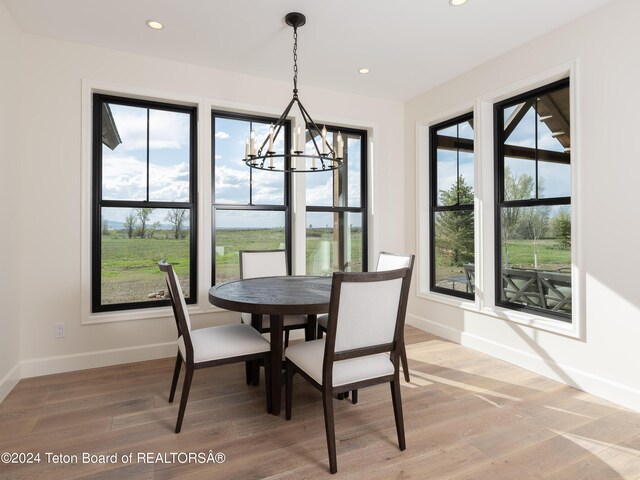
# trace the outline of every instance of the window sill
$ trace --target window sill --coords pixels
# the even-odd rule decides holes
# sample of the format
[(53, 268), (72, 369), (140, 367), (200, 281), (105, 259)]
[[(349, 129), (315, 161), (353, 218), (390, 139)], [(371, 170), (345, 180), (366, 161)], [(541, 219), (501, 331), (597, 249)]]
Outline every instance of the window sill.
[(536, 329), (565, 336), (571, 338), (580, 339), (582, 338), (574, 317), (571, 323), (556, 320), (526, 312), (517, 311), (495, 306), (481, 308), (478, 299), (472, 301), (433, 292), (419, 292), (416, 297), (431, 301), (462, 309), (463, 310), (480, 314), (490, 317), (515, 323)]
[[(170, 306), (165, 307), (149, 308), (130, 310), (125, 310), (112, 312), (96, 313), (91, 313), (82, 317), (81, 325), (88, 325), (126, 321), (131, 321), (155, 319), (166, 318), (173, 318), (173, 313)], [(224, 312), (226, 310), (210, 305), (203, 306), (195, 305), (188, 305), (188, 311), (190, 316), (195, 316), (214, 313)]]

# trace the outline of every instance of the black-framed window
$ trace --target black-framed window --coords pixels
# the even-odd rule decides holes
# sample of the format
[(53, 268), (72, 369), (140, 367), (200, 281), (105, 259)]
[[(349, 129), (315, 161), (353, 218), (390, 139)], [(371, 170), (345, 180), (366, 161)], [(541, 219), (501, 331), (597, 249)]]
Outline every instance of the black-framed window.
[(474, 299), (474, 289), (474, 145), (473, 114), (469, 113), (432, 126), (429, 130), (430, 140), (430, 200), (430, 290), (463, 298)]
[[(215, 284), (239, 278), (239, 250), (257, 250), (286, 249), (290, 268), (291, 262), (290, 174), (249, 168), (243, 161), (246, 141), (252, 131), (260, 141), (266, 137), (270, 125), (275, 123), (278, 119), (258, 116), (213, 111), (212, 116), (213, 139), (212, 198), (212, 255), (213, 259), (212, 280)], [(286, 121), (283, 131), (285, 136), (279, 135), (274, 147), (279, 154), (290, 149), (290, 122)]]
[(168, 304), (164, 277), (156, 265), (159, 260), (164, 259), (173, 264), (178, 275), (188, 303), (196, 303), (196, 279), (196, 194), (196, 108), (185, 106), (99, 94), (93, 94), (93, 188), (92, 211), (92, 311), (96, 312), (151, 307)]
[[(342, 136), (344, 144), (344, 163), (340, 168), (333, 171), (306, 173), (306, 274), (311, 275), (327, 275), (335, 271), (367, 271), (368, 246), (367, 237), (367, 132), (363, 130), (335, 127), (327, 125), (327, 141), (337, 148), (338, 133)], [(307, 151), (313, 149), (313, 144), (309, 136), (306, 142)], [(316, 142), (320, 144), (321, 139), (317, 137)]]
[(495, 235), (496, 271), (496, 304), (507, 308), (530, 311), (571, 323), (571, 240), (571, 147), (570, 86), (568, 78), (499, 103), (495, 105), (496, 187)]

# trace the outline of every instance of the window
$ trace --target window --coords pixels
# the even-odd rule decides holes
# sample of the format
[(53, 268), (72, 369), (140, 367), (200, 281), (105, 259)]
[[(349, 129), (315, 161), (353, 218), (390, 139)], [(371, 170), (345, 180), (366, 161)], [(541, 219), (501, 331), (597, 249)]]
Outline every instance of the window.
[(541, 315), (571, 322), (571, 157), (569, 80), (566, 79), (500, 103), (495, 106), (496, 144), (496, 236), (496, 304), (511, 309), (531, 311)]
[[(338, 169), (325, 172), (306, 173), (306, 274), (311, 275), (328, 275), (335, 271), (367, 271), (367, 219), (366, 150), (367, 136), (365, 131), (333, 127), (327, 126), (327, 142), (333, 142), (336, 149), (338, 132), (342, 135), (345, 147), (343, 165)], [(313, 142), (308, 138), (306, 144), (307, 151), (313, 149)], [(315, 142), (321, 142), (319, 136)]]
[(430, 127), (430, 290), (468, 299), (474, 298), (474, 169), (474, 148), (473, 115), (470, 113)]
[(164, 259), (173, 264), (183, 286), (188, 303), (196, 302), (196, 230), (192, 219), (196, 219), (196, 140), (196, 108), (96, 94), (93, 97), (93, 183), (92, 238), (92, 311), (96, 312), (168, 305), (164, 278), (156, 265), (159, 260)]
[[(290, 213), (289, 204), (290, 176), (284, 173), (266, 171), (250, 168), (243, 162), (246, 140), (252, 130), (258, 139), (264, 139), (268, 133), (270, 124), (275, 124), (276, 119), (220, 112), (212, 112), (213, 141), (213, 181), (212, 190), (213, 240), (213, 283), (215, 284), (239, 278), (239, 250), (287, 249), (290, 264)], [(290, 148), (290, 125), (288, 121), (283, 136), (279, 135), (274, 147), (279, 154)]]

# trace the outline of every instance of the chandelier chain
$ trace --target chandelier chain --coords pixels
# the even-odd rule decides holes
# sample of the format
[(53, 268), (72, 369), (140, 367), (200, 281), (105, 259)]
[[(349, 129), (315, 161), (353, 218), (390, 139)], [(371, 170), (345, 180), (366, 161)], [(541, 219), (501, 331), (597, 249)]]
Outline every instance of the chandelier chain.
[(298, 91), (297, 86), (297, 76), (298, 72), (297, 59), (297, 28), (294, 28), (294, 32), (293, 36), (294, 40), (293, 52), (294, 66), (293, 70), (294, 72), (293, 83), (294, 81), (294, 91), (293, 89), (294, 96), (297, 96)]

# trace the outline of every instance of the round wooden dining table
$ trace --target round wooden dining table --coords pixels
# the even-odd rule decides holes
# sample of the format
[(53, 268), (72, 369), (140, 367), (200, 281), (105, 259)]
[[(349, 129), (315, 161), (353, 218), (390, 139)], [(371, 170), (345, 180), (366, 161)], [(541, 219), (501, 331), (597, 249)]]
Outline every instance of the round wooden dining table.
[(248, 313), (252, 314), (252, 325), (259, 330), (263, 315), (270, 315), (271, 369), (271, 385), (272, 415), (279, 415), (281, 408), (283, 332), (283, 320), (285, 315), (308, 315), (308, 321), (305, 338), (309, 339), (314, 337), (317, 314), (328, 312), (329, 307), (332, 277), (312, 276), (282, 276), (245, 279), (233, 281), (214, 286), (209, 291), (209, 300), (211, 304), (228, 310)]

